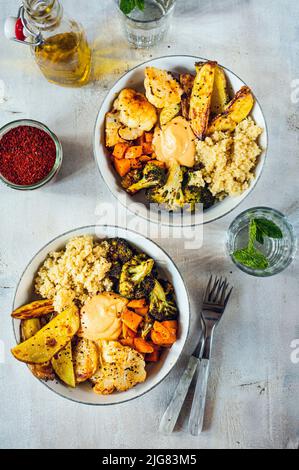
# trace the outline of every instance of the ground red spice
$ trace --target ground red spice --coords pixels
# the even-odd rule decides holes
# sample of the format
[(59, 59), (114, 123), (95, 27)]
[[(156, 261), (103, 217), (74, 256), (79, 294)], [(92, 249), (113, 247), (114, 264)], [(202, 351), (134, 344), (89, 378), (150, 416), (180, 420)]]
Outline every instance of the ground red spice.
[(10, 182), (15, 184), (24, 186), (36, 184), (47, 176), (53, 168), (56, 158), (56, 148), (55, 143), (49, 134), (42, 130), (31, 126), (20, 126), (10, 130), (4, 135), (0, 141), (0, 174)]

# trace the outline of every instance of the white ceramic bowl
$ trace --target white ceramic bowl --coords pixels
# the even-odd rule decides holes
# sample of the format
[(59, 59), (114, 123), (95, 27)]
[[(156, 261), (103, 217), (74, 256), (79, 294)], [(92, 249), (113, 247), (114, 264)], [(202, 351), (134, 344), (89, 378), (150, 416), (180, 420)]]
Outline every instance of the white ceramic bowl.
[[(194, 66), (195, 62), (205, 60), (204, 58), (189, 56), (167, 56), (148, 61), (134, 68), (127, 73), (116, 82), (107, 95), (101, 107), (96, 121), (94, 133), (94, 152), (96, 161), (100, 172), (109, 189), (118, 200), (133, 213), (153, 222), (166, 225), (181, 225), (181, 217), (176, 215), (169, 220), (168, 215), (164, 214), (163, 218), (153, 211), (149, 211), (149, 207), (145, 202), (144, 196), (129, 196), (121, 187), (111, 163), (111, 159), (105, 146), (104, 131), (105, 115), (112, 109), (112, 105), (115, 98), (123, 88), (128, 87), (143, 91), (144, 71), (147, 66), (154, 66), (158, 68), (165, 69), (176, 73), (189, 72), (194, 73)], [(236, 197), (227, 197), (223, 200), (204, 212), (203, 217), (196, 219), (196, 224), (211, 222), (227, 214), (237, 207), (247, 196), (253, 189), (257, 182), (261, 174), (265, 160), (268, 140), (266, 124), (262, 110), (257, 100), (251, 114), (257, 124), (264, 129), (259, 142), (263, 150), (256, 168), (256, 177), (251, 183), (250, 187), (241, 195)], [(232, 93), (237, 92), (245, 83), (231, 71), (224, 67)], [(188, 220), (185, 225), (192, 225)]]
[[(188, 334), (190, 318), (190, 310), (188, 294), (183, 280), (177, 268), (166, 252), (150, 240), (135, 232), (112, 226), (89, 226), (76, 229), (59, 236), (50, 242), (39, 251), (29, 263), (22, 275), (17, 287), (14, 299), (13, 310), (31, 301), (34, 295), (33, 282), (36, 274), (40, 266), (44, 261), (49, 252), (62, 249), (70, 238), (86, 234), (90, 234), (100, 239), (108, 237), (117, 237), (124, 238), (134, 246), (146, 253), (155, 260), (162, 275), (172, 282), (176, 293), (178, 306), (180, 314), (179, 321), (179, 336), (172, 348), (164, 352), (159, 362), (148, 367), (148, 376), (145, 382), (125, 392), (103, 396), (95, 394), (88, 384), (82, 384), (74, 389), (67, 386), (57, 380), (43, 383), (51, 390), (63, 397), (83, 404), (94, 405), (109, 405), (121, 403), (139, 397), (155, 387), (168, 375), (176, 363), (184, 347)], [(13, 325), (16, 341), (20, 342), (20, 320), (13, 320)]]

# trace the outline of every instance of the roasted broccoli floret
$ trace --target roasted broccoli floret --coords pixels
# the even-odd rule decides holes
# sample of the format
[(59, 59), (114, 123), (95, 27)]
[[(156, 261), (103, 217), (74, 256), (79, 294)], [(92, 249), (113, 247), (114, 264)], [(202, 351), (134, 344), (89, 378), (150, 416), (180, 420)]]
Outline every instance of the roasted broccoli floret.
[(148, 298), (150, 294), (154, 287), (155, 279), (153, 273), (149, 274), (151, 275), (146, 276), (144, 280), (137, 286), (134, 293), (135, 297), (134, 296), (135, 299)]
[(141, 180), (143, 175), (141, 170), (137, 169), (134, 169), (129, 172), (122, 178), (121, 183), (122, 187), (126, 190), (131, 186), (135, 184), (139, 181)]
[(158, 280), (155, 280), (155, 284), (153, 289), (150, 295), (150, 299), (149, 314), (152, 318), (158, 321), (163, 321), (176, 319), (178, 315), (177, 307), (174, 299), (172, 290), (170, 291), (167, 286), (168, 292), (164, 288)]
[(164, 206), (168, 209), (173, 211), (178, 209), (184, 206), (185, 201), (182, 186), (184, 175), (184, 168), (177, 163), (173, 163), (170, 169), (166, 183), (166, 184), (161, 187), (157, 188), (153, 188), (147, 191), (147, 197), (150, 202), (159, 204)]
[(112, 262), (114, 261), (118, 261), (121, 263), (125, 263), (129, 261), (134, 255), (134, 252), (131, 246), (123, 239), (117, 238), (113, 238), (115, 239), (110, 239), (108, 240), (109, 244), (109, 250), (108, 257)]
[(140, 179), (136, 181), (128, 187), (127, 186), (126, 191), (130, 194), (134, 194), (143, 189), (164, 185), (165, 181), (165, 170), (159, 166), (153, 163), (147, 163), (144, 168)]
[(184, 189), (185, 202), (190, 206), (190, 211), (195, 211), (196, 207), (196, 204), (203, 204), (203, 209), (205, 210), (212, 206), (215, 202), (215, 198), (205, 184), (202, 176), (201, 171), (188, 171), (185, 178)]
[(137, 289), (145, 279), (152, 271), (154, 264), (154, 260), (149, 258), (144, 255), (140, 254), (133, 257), (128, 262), (123, 265), (120, 277), (119, 284), (119, 294), (129, 299), (136, 298), (135, 293)]

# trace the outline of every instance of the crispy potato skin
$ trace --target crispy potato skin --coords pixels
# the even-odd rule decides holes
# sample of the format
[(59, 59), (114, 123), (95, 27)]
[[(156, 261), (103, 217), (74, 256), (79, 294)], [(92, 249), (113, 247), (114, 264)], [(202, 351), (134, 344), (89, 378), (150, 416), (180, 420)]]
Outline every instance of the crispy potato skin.
[(121, 127), (118, 132), (120, 137), (125, 140), (127, 141), (131, 141), (135, 140), (143, 135), (144, 131), (142, 129), (138, 128), (132, 129), (134, 128), (125, 127)]
[(74, 348), (73, 353), (74, 364), (75, 378), (76, 383), (80, 383), (85, 381), (92, 377), (95, 373), (98, 368), (99, 362), (99, 355), (97, 345), (92, 341), (84, 338), (80, 338)]
[[(35, 335), (41, 328), (41, 322), (39, 318), (34, 318), (30, 319), (22, 320), (20, 325), (21, 339), (23, 342)], [(30, 369), (34, 376), (42, 380), (54, 380), (55, 376), (52, 366), (50, 362), (43, 363), (45, 364), (40, 364), (28, 365), (29, 369)]]
[(13, 348), (11, 351), (15, 358), (22, 362), (33, 364), (42, 364), (51, 360), (54, 355), (58, 353), (69, 342), (79, 329), (80, 322), (78, 309), (74, 306), (72, 306), (59, 314), (33, 336), (22, 343)]
[(182, 114), (184, 118), (189, 119), (190, 101), (191, 96), (195, 78), (195, 76), (191, 74), (187, 73), (180, 75), (180, 83), (183, 90), (182, 101), (181, 99), (182, 107)]
[(74, 388), (76, 384), (75, 380), (74, 367), (72, 357), (72, 349), (71, 342), (70, 342), (52, 358), (51, 363), (54, 370), (58, 377), (67, 385)]
[(144, 84), (146, 91), (146, 96), (150, 103), (152, 103), (156, 108), (160, 109), (167, 108), (172, 105), (180, 103), (183, 92), (179, 83), (169, 72), (152, 67), (147, 67), (145, 71), (145, 77)]
[(120, 94), (114, 102), (114, 107), (119, 113), (119, 121), (125, 126), (129, 128), (135, 129), (137, 128), (144, 131), (150, 131), (156, 123), (158, 119), (156, 109), (146, 98), (142, 93), (139, 93), (132, 89), (126, 88), (120, 92)]
[(208, 126), (211, 104), (211, 100), (213, 91), (215, 75), (215, 71), (217, 64), (216, 62), (208, 62), (203, 65), (198, 66), (197, 73), (195, 78), (190, 101), (189, 117), (193, 131), (200, 140), (204, 139)]
[(254, 104), (254, 100), (253, 96), (249, 87), (245, 86), (238, 91), (232, 101), (228, 105), (223, 113), (219, 115), (214, 118), (209, 126), (207, 133), (209, 135), (216, 131), (233, 131), (239, 123), (245, 119), (248, 116), (252, 109)]
[(54, 312), (53, 303), (51, 300), (39, 300), (23, 306), (15, 310), (11, 315), (13, 318), (18, 319), (24, 320), (33, 318), (37, 318)]

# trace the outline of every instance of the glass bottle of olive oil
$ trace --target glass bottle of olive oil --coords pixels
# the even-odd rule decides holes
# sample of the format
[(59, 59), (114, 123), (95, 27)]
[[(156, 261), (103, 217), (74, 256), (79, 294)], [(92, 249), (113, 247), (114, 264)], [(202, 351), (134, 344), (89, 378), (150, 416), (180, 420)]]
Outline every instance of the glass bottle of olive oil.
[[(85, 32), (80, 24), (70, 19), (63, 13), (63, 9), (59, 0), (23, 0), (23, 12), (22, 19), (24, 26), (25, 33), (29, 31), (29, 37), (31, 37), (32, 49), (35, 59), (41, 71), (50, 82), (63, 86), (76, 87), (85, 85), (88, 81), (90, 76), (91, 62), (91, 50), (88, 44)], [(32, 32), (35, 36), (32, 40)]]

